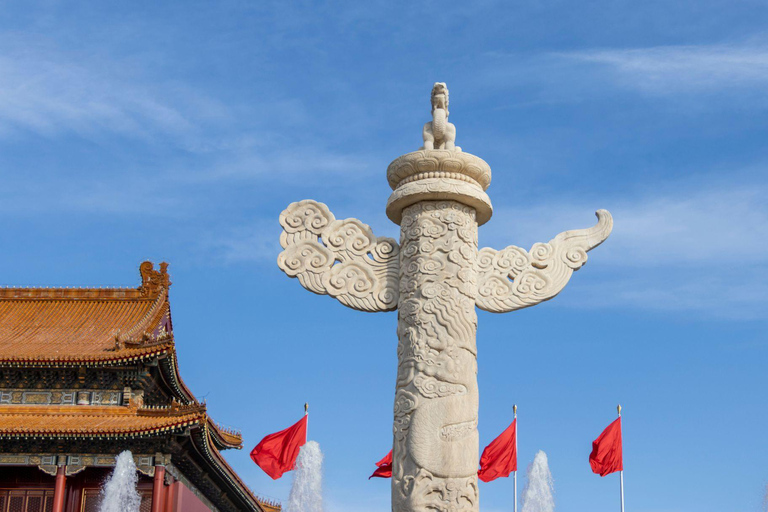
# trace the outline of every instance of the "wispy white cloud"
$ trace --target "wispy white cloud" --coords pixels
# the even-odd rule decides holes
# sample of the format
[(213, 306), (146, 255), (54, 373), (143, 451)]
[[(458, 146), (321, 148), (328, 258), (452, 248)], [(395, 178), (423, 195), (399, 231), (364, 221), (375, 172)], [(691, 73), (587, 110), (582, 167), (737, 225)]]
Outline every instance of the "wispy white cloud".
[(95, 136), (102, 132), (117, 133), (134, 137), (147, 138), (154, 134), (184, 135), (194, 133), (197, 119), (219, 117), (227, 110), (213, 99), (195, 93), (183, 85), (170, 83), (152, 84), (127, 64), (123, 67), (119, 62), (103, 61), (95, 57), (66, 55), (54, 49), (40, 48), (34, 45), (20, 49), (15, 44), (5, 45), (8, 49), (0, 59), (0, 130), (7, 134), (21, 129), (49, 136), (64, 132)]
[(316, 145), (303, 145), (300, 152), (292, 148), (293, 141), (285, 141), (270, 147), (260, 143), (247, 148), (230, 151), (224, 150), (220, 152), (198, 169), (183, 169), (172, 173), (175, 179), (187, 183), (205, 183), (250, 180), (267, 180), (274, 185), (294, 182), (298, 180), (315, 183), (327, 183), (341, 175), (349, 182), (355, 182), (359, 178), (367, 178), (366, 171), (370, 169), (372, 158), (368, 155), (338, 153)]
[[(482, 84), (487, 94), (498, 95), (500, 90), (513, 92), (499, 108), (508, 109), (574, 103), (596, 99), (606, 101), (617, 93), (629, 92), (658, 99), (673, 98), (677, 105), (683, 105), (688, 109), (702, 109), (725, 104), (764, 108), (768, 107), (765, 91), (768, 86), (768, 42), (764, 39), (752, 39), (744, 42), (700, 45), (678, 45), (628, 48), (590, 48), (578, 50), (533, 53), (513, 52), (489, 52), (484, 55), (479, 68), (472, 75), (473, 81)], [(711, 101), (701, 101), (704, 96)]]
[(39, 215), (66, 215), (74, 213), (97, 214), (101, 219), (111, 216), (149, 216), (166, 218), (188, 216), (195, 205), (185, 201), (181, 195), (165, 193), (167, 181), (156, 179), (151, 185), (140, 176), (108, 176), (98, 179), (48, 176), (42, 179), (19, 176), (14, 173), (0, 173), (5, 186), (0, 190), (0, 211), (6, 219), (10, 217), (22, 218)]
[[(246, 181), (280, 186), (312, 183), (323, 197), (323, 187), (335, 189), (333, 176), (344, 175), (348, 196), (371, 180), (374, 150), (336, 152), (304, 139), (295, 127), (312, 123), (312, 114), (299, 99), (271, 99), (253, 108), (261, 114), (258, 121), (248, 122), (233, 104), (170, 82), (153, 82), (135, 63), (99, 61), (98, 57), (67, 54), (38, 45), (16, 43), (0, 56), (0, 135), (26, 130), (49, 136), (70, 132), (96, 137), (105, 132), (152, 141), (158, 134), (174, 138), (185, 154), (159, 170), (107, 172), (96, 181), (86, 175), (56, 179), (17, 175), (6, 183), (1, 207), (4, 213), (64, 212), (81, 211), (105, 214), (138, 214), (151, 211), (154, 215), (193, 216), (212, 187)], [(499, 203), (493, 221), (481, 231), (482, 242), (498, 247), (513, 243), (526, 247), (561, 231), (589, 225), (593, 209), (607, 206), (613, 213), (617, 224), (611, 239), (591, 257), (610, 267), (616, 276), (584, 285), (596, 306), (625, 306), (696, 311), (716, 309), (725, 315), (753, 317), (767, 314), (765, 288), (756, 277), (765, 277), (768, 258), (768, 187), (763, 183), (738, 184), (726, 181), (714, 184), (679, 183), (675, 188), (597, 200), (543, 204), (532, 209), (511, 208)], [(580, 91), (610, 75), (624, 86), (658, 94), (754, 87), (763, 90), (768, 84), (768, 45), (754, 43), (738, 45), (672, 46), (648, 48), (587, 50), (522, 58), (513, 72), (528, 84), (552, 84), (553, 75), (582, 77)], [(224, 263), (274, 261), (279, 230), (272, 217), (245, 225), (216, 229), (196, 241), (200, 253), (217, 254)], [(358, 204), (355, 214), (375, 225), (376, 215)], [(596, 65), (613, 74), (589, 75)], [(560, 74), (551, 73), (556, 66), (565, 66)], [(534, 72), (519, 73), (523, 67)]]
[(225, 264), (238, 263), (250, 263), (254, 262), (263, 263), (276, 261), (277, 256), (281, 249), (279, 243), (281, 229), (278, 220), (274, 219), (255, 219), (249, 224), (245, 226), (239, 226), (207, 233), (200, 235), (197, 241), (197, 252), (213, 256), (213, 260), (220, 261)]
[[(561, 231), (589, 226), (594, 221), (589, 212), (605, 206), (613, 213), (615, 224), (614, 231), (606, 243), (590, 254), (591, 267), (601, 266), (600, 277), (578, 274), (580, 301), (561, 299), (556, 302), (574, 307), (617, 308), (705, 314), (711, 317), (751, 319), (768, 317), (768, 242), (768, 204), (763, 199), (768, 193), (768, 186), (760, 183), (733, 185), (719, 183), (695, 186), (689, 183), (680, 183), (666, 191), (648, 191), (630, 199), (587, 199), (578, 202), (556, 201), (541, 204), (531, 208), (497, 207), (493, 220), (481, 229), (481, 245), (499, 248), (512, 244), (527, 248), (537, 241), (548, 241)], [(275, 219), (257, 219), (247, 225), (235, 227), (201, 238), (198, 250), (217, 255), (216, 259), (225, 263), (247, 262), (272, 264), (279, 250), (277, 242), (280, 229)]]
[(685, 313), (710, 319), (755, 320), (768, 318), (768, 290), (763, 284), (768, 281), (768, 270), (757, 268), (743, 268), (738, 271), (724, 272), (713, 269), (709, 272), (699, 269), (677, 273), (673, 270), (663, 270), (605, 279), (599, 282), (586, 278), (580, 284), (580, 301), (568, 301), (569, 306), (580, 308), (596, 308), (642, 310), (676, 314)]
[(614, 72), (622, 85), (655, 94), (668, 94), (695, 91), (706, 92), (768, 86), (768, 44), (751, 43), (745, 44), (697, 45), (665, 46), (627, 49), (596, 49), (554, 54), (570, 62), (591, 64), (604, 67)]
[(608, 267), (599, 282), (587, 279), (579, 285), (590, 299), (570, 304), (581, 307), (628, 307), (657, 310), (688, 311), (730, 318), (768, 318), (768, 242), (768, 204), (764, 199), (768, 193), (768, 185), (759, 182), (741, 183), (718, 182), (705, 185), (681, 183), (665, 191), (649, 191), (632, 198), (609, 198), (584, 200), (579, 202), (550, 202), (531, 209), (499, 207), (482, 235), (482, 243), (500, 248), (511, 243), (528, 248), (533, 242), (549, 240), (560, 231), (589, 226), (589, 211), (605, 206), (613, 213), (615, 224), (614, 231), (606, 243), (590, 254), (590, 259)]
[(585, 199), (578, 203), (571, 201), (549, 202), (530, 208), (518, 208), (498, 207), (482, 236), (494, 245), (506, 244), (509, 231), (517, 233), (518, 243), (528, 244), (549, 239), (562, 230), (588, 226), (594, 219), (589, 212), (604, 206), (612, 212), (615, 222), (609, 248), (601, 248), (605, 253), (599, 259), (617, 265), (637, 267), (708, 265), (719, 265), (726, 258), (740, 265), (768, 262), (768, 203), (764, 199), (768, 193), (768, 185), (757, 183), (730, 184), (721, 182), (704, 185), (679, 182), (665, 190), (656, 190), (638, 194), (632, 198), (605, 197)]
[[(371, 155), (329, 149), (306, 135), (312, 116), (301, 99), (285, 97), (280, 90), (270, 97), (259, 97), (243, 108), (233, 99), (219, 100), (215, 95), (169, 80), (168, 75), (151, 70), (158, 65), (149, 57), (104, 57), (61, 49), (53, 43), (0, 34), (0, 47), (5, 48), (0, 60), (0, 139), (23, 142), (28, 134), (50, 138), (77, 137), (106, 143), (109, 147), (128, 148), (134, 143), (153, 152), (157, 146), (173, 146), (156, 159), (109, 159), (72, 171), (65, 160), (16, 168), (12, 159), (0, 169), (5, 187), (0, 191), (0, 211), (7, 215), (26, 216), (44, 213), (97, 213), (101, 215), (149, 214), (164, 217), (194, 216), (206, 203), (206, 198), (213, 190), (222, 195), (234, 184), (278, 186), (314, 183), (319, 188), (332, 186), (330, 176), (344, 175), (351, 186), (365, 178)], [(232, 259), (243, 259), (243, 252), (232, 245)]]

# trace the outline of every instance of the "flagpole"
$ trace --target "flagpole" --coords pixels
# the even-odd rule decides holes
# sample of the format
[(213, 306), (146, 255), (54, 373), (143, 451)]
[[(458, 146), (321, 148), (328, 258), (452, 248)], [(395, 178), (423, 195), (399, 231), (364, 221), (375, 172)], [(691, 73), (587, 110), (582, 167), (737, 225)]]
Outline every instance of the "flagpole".
[(308, 403), (305, 403), (304, 406), (305, 412), (305, 416), (307, 416), (307, 420), (306, 422), (307, 426), (305, 432), (305, 445), (308, 440)]
[[(513, 477), (514, 483), (514, 504), (513, 508), (514, 512), (517, 512), (517, 501), (518, 503), (517, 494), (517, 469), (515, 469)], [(519, 425), (516, 424), (515, 437), (515, 455), (518, 459), (518, 447), (517, 440), (518, 442)], [(517, 404), (513, 405), (514, 418), (516, 421), (517, 415)]]
[[(623, 468), (620, 472), (620, 492), (621, 508), (621, 512), (624, 512), (624, 487)], [(621, 406), (620, 403), (617, 407), (618, 417), (621, 418)], [(622, 445), (623, 443), (623, 438), (622, 440)]]

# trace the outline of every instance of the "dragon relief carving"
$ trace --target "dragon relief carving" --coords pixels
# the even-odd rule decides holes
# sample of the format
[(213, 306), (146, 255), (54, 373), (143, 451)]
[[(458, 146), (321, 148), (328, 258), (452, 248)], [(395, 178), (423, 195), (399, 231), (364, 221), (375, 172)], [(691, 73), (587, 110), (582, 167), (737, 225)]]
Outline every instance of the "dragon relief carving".
[(597, 210), (598, 224), (588, 229), (564, 231), (547, 243), (535, 243), (529, 252), (513, 245), (499, 251), (489, 248), (480, 249), (478, 257), (478, 292), (476, 304), (480, 309), (491, 312), (507, 312), (532, 306), (555, 297), (567, 284), (574, 271), (579, 269), (587, 262), (587, 252), (601, 244), (611, 233), (613, 222), (610, 213), (605, 210)]
[(474, 304), (477, 287), (475, 260), (477, 256), (477, 226), (475, 209), (455, 201), (423, 201), (404, 209), (401, 225), (400, 297), (398, 331), (398, 375), (395, 407), (392, 502), (394, 511), (476, 511), (478, 500), (477, 477), (478, 441), (477, 426), (478, 394), (476, 376), (476, 334), (477, 320)]
[(325, 204), (309, 200), (290, 204), (281, 214), (279, 220), (283, 230), (280, 239), (283, 250), (278, 257), (278, 267), (291, 277), (297, 277), (304, 288), (315, 293), (330, 295), (349, 308), (368, 312), (389, 311), (396, 309), (398, 300), (398, 266), (399, 247), (394, 239), (375, 236), (369, 226), (356, 219), (337, 220)]
[(423, 138), (424, 144), (422, 148), (427, 150), (440, 149), (457, 151), (461, 151), (460, 147), (455, 146), (456, 132), (456, 126), (448, 121), (449, 92), (446, 84), (438, 82), (433, 85), (431, 93), (432, 116), (433, 120), (425, 124), (423, 130)]

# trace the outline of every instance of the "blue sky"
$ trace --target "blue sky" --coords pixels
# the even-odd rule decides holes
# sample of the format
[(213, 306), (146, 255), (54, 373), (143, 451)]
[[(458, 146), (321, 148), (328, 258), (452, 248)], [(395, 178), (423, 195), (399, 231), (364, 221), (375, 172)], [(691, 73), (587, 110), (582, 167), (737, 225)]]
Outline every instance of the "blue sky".
[[(397, 227), (385, 218), (387, 164), (421, 145), (421, 127), (429, 118), (429, 92), (433, 81), (448, 82), (458, 145), (492, 165), (494, 218), (481, 229), (481, 246), (532, 245), (564, 230), (592, 225), (596, 208), (610, 209), (616, 222), (613, 234), (556, 300), (505, 316), (479, 313), (480, 436), (483, 447), (509, 424), (513, 402), (520, 406), (520, 462), (523, 468), (540, 448), (549, 454), (559, 512), (591, 512), (618, 509), (618, 478), (592, 475), (587, 462), (591, 442), (614, 417), (616, 402), (624, 405), (626, 508), (637, 512), (764, 511), (768, 453), (765, 365), (768, 354), (768, 144), (768, 5), (759, 1), (423, 2), (252, 2), (223, 0), (216, 2), (0, 2), (0, 260), (6, 285), (137, 285), (141, 260), (170, 261), (174, 323), (182, 375), (218, 421), (242, 428), (247, 448), (226, 457), (257, 493), (286, 500), (291, 478), (273, 482), (249, 461), (248, 452), (261, 438), (298, 420), (305, 400), (311, 403), (310, 434), (325, 449), (327, 512), (388, 511), (389, 482), (365, 479), (389, 448), (396, 359), (395, 314), (363, 314), (307, 292), (277, 269), (279, 213), (290, 202), (309, 197), (327, 203), (338, 218), (359, 217), (381, 235), (398, 237)], [(481, 484), (481, 509), (488, 512), (511, 510), (512, 481)]]

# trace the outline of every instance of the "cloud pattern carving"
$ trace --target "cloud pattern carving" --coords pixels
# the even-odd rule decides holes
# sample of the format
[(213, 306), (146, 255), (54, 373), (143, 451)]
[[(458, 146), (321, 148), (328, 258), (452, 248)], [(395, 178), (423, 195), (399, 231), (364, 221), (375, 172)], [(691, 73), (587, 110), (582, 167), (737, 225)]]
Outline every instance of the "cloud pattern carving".
[(278, 257), (278, 265), (289, 277), (296, 277), (304, 288), (315, 293), (330, 295), (346, 306), (358, 310), (372, 312), (396, 310), (398, 301), (399, 246), (395, 240), (387, 237), (376, 237), (369, 226), (356, 219), (337, 220), (325, 204), (309, 200), (304, 200), (290, 204), (281, 214), (279, 219), (283, 230), (280, 240), (283, 250)]

